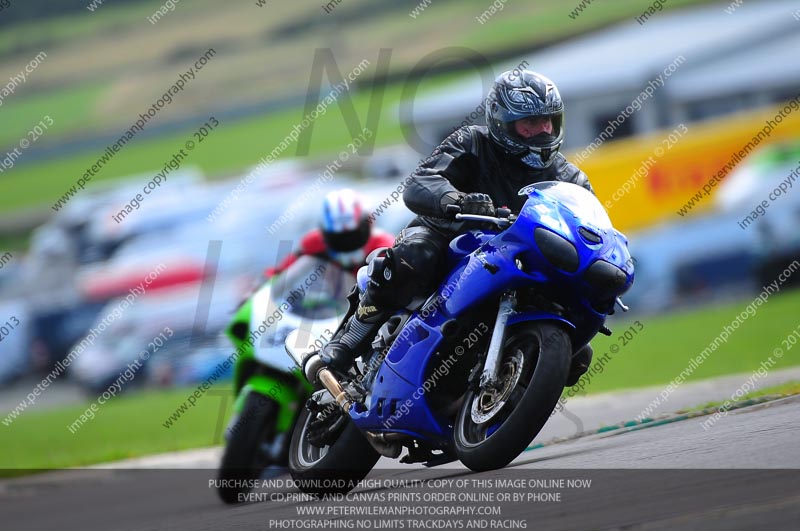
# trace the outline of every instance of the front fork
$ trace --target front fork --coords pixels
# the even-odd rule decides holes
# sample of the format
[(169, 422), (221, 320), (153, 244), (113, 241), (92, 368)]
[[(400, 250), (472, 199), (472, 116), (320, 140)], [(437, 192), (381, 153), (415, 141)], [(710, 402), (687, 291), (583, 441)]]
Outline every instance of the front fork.
[[(501, 383), (498, 379), (498, 374), (502, 360), (501, 354), (505, 338), (508, 319), (516, 313), (516, 298), (513, 291), (504, 293), (501, 297), (496, 320), (486, 359), (484, 365), (479, 384), (481, 389), (500, 387)], [(320, 382), (330, 393), (344, 412), (348, 413), (354, 404), (341, 384), (331, 371), (324, 367), (321, 362), (315, 363), (311, 362), (306, 369), (316, 376), (316, 381)]]
[(508, 319), (515, 313), (516, 303), (516, 298), (514, 292), (506, 292), (501, 297), (496, 320), (483, 369), (479, 383), (481, 389), (495, 388), (499, 387), (498, 374), (502, 359), (502, 348), (505, 340), (505, 336)]

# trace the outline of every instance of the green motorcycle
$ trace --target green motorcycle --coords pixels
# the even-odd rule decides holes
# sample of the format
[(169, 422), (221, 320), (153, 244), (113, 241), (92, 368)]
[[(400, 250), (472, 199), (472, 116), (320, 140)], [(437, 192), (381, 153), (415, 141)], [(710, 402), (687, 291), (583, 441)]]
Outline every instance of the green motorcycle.
[(225, 433), (226, 444), (218, 472), (218, 494), (225, 503), (238, 504), (250, 489), (251, 480), (267, 475), (279, 475), (287, 469), (290, 438), (303, 405), (310, 395), (312, 388), (286, 353), (284, 341), (294, 329), (308, 343), (320, 347), (331, 338), (347, 309), (346, 295), (355, 282), (353, 276), (336, 265), (314, 257), (302, 257), (284, 272), (270, 279), (241, 304), (226, 330), (226, 334), (241, 355), (237, 358), (234, 370), (234, 392), (236, 396), (232, 416)]

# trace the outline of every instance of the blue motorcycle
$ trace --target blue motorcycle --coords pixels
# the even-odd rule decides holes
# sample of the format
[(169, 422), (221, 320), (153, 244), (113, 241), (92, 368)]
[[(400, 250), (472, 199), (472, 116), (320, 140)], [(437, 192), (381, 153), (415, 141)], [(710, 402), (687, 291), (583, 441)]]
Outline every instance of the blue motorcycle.
[[(591, 192), (574, 184), (549, 181), (523, 187), (518, 194), (528, 197), (518, 216), (499, 208), (496, 217), (461, 214), (451, 205), (455, 219), (478, 222), (494, 230), (472, 230), (453, 239), (449, 251), (449, 273), (434, 294), (396, 313), (381, 327), (370, 348), (361, 353), (353, 369), (344, 376), (322, 367), (314, 371), (321, 385), (308, 402), (295, 427), (290, 446), (290, 470), (300, 489), (307, 492), (348, 491), (367, 475), (380, 457), (398, 458), (406, 450), (401, 462), (432, 466), (458, 460), (474, 471), (502, 468), (518, 456), (539, 433), (559, 400), (568, 376), (573, 355), (599, 332), (611, 335), (604, 322), (617, 306), (627, 310), (619, 297), (633, 285), (634, 271), (625, 236), (614, 228), (603, 206)], [(299, 366), (309, 351), (295, 332), (287, 337), (285, 348)], [(365, 291), (368, 274), (364, 266), (357, 277), (358, 288)]]

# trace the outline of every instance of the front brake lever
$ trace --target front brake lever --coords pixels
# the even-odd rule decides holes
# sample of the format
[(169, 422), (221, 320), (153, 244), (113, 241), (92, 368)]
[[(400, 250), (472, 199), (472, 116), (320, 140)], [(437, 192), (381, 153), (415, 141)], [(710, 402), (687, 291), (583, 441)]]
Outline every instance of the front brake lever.
[(457, 214), (455, 217), (456, 220), (461, 221), (469, 221), (486, 222), (494, 224), (501, 227), (505, 227), (511, 224), (513, 222), (507, 218), (502, 218), (490, 216), (477, 215), (473, 214)]

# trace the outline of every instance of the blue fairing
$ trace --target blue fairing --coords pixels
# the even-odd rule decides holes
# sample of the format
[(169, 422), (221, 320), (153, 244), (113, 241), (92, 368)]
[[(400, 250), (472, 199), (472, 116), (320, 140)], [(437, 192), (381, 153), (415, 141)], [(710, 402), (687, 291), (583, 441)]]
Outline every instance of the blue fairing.
[(356, 281), (359, 291), (363, 293), (366, 289), (368, 280), (367, 270), (367, 266), (364, 266), (358, 269)]
[[(477, 305), (497, 300), (503, 292), (518, 289), (532, 289), (558, 304), (564, 311), (556, 312), (528, 308), (511, 316), (508, 324), (538, 320), (561, 321), (571, 333), (572, 344), (575, 350), (589, 342), (602, 326), (616, 296), (627, 290), (633, 282), (633, 268), (625, 236), (614, 229), (599, 201), (586, 190), (567, 183), (541, 183), (525, 189), (528, 199), (515, 222), (501, 232), (472, 231), (451, 241), (448, 258), (451, 269), (437, 290), (420, 310), (414, 313), (390, 348), (378, 371), (365, 406), (357, 404), (350, 413), (355, 424), (363, 431), (403, 432), (444, 448), (450, 439), (452, 419), (441, 418), (428, 407), (423, 385), (442, 342), (442, 324), (454, 319), (467, 321)], [(549, 231), (571, 243), (577, 252), (577, 258), (567, 269), (556, 267), (537, 244), (534, 233), (538, 229)], [(603, 283), (587, 272), (599, 260), (617, 273), (614, 291), (602, 292)], [(358, 285), (362, 290), (366, 288), (366, 271), (363, 267), (358, 276)]]

